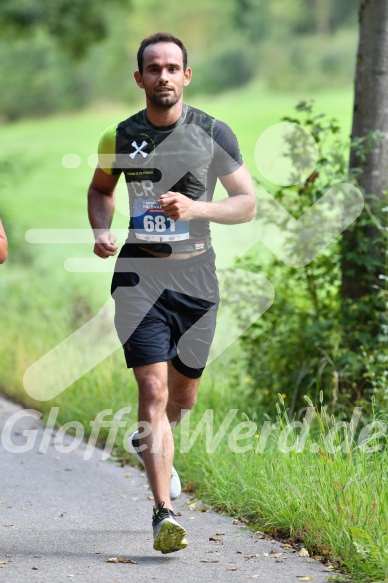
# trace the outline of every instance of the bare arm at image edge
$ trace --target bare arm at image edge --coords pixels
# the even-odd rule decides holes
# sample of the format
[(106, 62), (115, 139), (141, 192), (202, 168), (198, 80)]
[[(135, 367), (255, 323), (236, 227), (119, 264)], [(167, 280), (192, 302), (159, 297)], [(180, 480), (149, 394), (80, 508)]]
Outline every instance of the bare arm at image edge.
[(7, 237), (6, 236), (1, 220), (0, 221), (0, 264), (4, 263), (7, 257), (8, 249)]

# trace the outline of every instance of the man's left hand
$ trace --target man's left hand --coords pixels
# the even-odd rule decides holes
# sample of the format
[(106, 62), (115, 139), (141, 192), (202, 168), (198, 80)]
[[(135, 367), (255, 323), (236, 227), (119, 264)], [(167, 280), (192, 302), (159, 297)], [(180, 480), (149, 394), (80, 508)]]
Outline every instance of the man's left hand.
[(158, 204), (161, 205), (163, 211), (173, 220), (182, 220), (187, 221), (195, 218), (194, 210), (195, 202), (183, 194), (176, 192), (169, 191), (166, 193), (161, 195)]

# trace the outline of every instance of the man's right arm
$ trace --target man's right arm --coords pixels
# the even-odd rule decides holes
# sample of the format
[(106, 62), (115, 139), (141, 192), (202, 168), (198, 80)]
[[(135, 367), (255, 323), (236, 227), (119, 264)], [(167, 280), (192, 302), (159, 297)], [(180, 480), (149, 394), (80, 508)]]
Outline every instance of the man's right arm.
[(110, 233), (110, 227), (112, 222), (115, 206), (115, 188), (120, 174), (108, 174), (97, 166), (91, 183), (88, 192), (88, 214), (90, 223), (93, 230), (95, 239), (94, 252), (97, 256), (105, 259), (116, 254), (118, 249), (115, 245), (116, 237)]
[(4, 263), (7, 257), (8, 245), (6, 236), (1, 220), (0, 221), (0, 264)]

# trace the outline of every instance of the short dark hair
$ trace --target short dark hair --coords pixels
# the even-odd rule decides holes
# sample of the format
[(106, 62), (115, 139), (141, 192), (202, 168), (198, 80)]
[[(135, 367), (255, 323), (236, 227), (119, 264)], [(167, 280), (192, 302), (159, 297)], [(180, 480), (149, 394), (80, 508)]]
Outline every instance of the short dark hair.
[(142, 40), (139, 48), (137, 54), (138, 69), (141, 74), (143, 73), (143, 57), (145, 49), (150, 45), (162, 42), (168, 42), (176, 44), (180, 48), (182, 52), (183, 60), (183, 67), (185, 72), (187, 65), (187, 60), (188, 60), (186, 48), (181, 40), (169, 33), (163, 32), (158, 32)]

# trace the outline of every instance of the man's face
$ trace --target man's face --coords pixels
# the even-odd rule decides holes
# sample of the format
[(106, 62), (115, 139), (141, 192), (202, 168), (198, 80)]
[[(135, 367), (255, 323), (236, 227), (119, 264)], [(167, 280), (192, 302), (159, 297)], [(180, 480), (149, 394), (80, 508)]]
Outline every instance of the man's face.
[(163, 108), (168, 109), (175, 105), (182, 97), (183, 89), (190, 82), (191, 76), (191, 69), (183, 70), (183, 56), (180, 47), (173, 43), (169, 42), (165, 43), (157, 43), (149, 46), (145, 49), (143, 57), (143, 73), (135, 72), (135, 78), (139, 86), (144, 89), (147, 97), (153, 104)]

